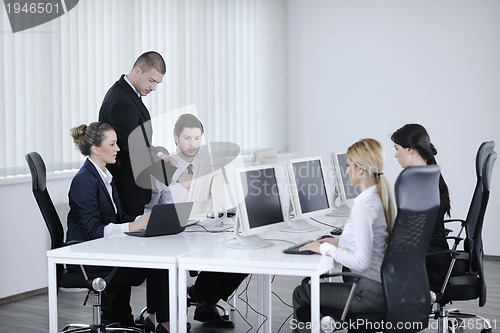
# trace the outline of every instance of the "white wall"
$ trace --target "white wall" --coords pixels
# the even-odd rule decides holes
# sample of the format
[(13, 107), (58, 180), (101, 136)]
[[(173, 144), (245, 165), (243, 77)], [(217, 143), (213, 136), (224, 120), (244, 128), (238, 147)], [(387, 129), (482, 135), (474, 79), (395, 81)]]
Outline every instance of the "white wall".
[[(290, 118), (289, 122), (290, 150), (302, 155), (322, 155), (326, 161), (331, 151), (346, 149), (350, 144), (363, 137), (372, 137), (381, 141), (386, 149), (386, 174), (392, 183), (401, 170), (395, 159), (390, 134), (406, 123), (417, 122), (425, 126), (438, 150), (438, 161), (451, 192), (453, 217), (465, 217), (475, 182), (474, 157), (480, 142), (493, 139), (500, 146), (500, 1), (428, 0), (388, 1), (291, 0), (289, 6), (289, 98)], [(500, 169), (497, 164), (493, 174), (493, 185), (484, 228), (484, 242), (486, 254), (500, 256), (500, 226), (497, 222), (500, 211)]]
[[(2, 214), (0, 238), (0, 266), (3, 270), (0, 274), (0, 298), (46, 287), (48, 282), (46, 252), (50, 247), (50, 238), (44, 221), (33, 196), (31, 188), (31, 177), (26, 177), (19, 182), (8, 184), (3, 183), (0, 187), (0, 210)], [(47, 186), (55, 206), (63, 208), (67, 207), (67, 193), (73, 172), (62, 178), (57, 177), (48, 181)], [(65, 225), (66, 217), (60, 216)]]

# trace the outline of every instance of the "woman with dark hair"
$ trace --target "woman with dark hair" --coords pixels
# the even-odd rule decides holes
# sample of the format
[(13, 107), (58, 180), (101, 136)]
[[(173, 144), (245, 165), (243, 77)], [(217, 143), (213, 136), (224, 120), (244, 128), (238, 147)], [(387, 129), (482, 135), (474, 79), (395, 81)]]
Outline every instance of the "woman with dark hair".
[[(112, 126), (104, 122), (94, 122), (88, 125), (83, 124), (70, 130), (75, 144), (83, 155), (88, 157), (80, 170), (73, 178), (68, 195), (70, 207), (67, 223), (67, 240), (87, 241), (131, 231), (136, 231), (145, 229), (149, 220), (149, 213), (137, 217), (125, 215), (111, 174), (105, 165), (115, 163), (117, 153), (120, 149), (117, 144), (117, 135)], [(134, 321), (130, 304), (131, 286), (140, 286), (147, 278), (147, 311), (149, 315), (144, 324), (144, 329), (148, 332), (155, 331), (154, 322), (159, 322), (155, 332), (168, 332), (169, 325), (169, 314), (168, 271), (156, 269), (124, 268), (119, 268), (112, 282), (112, 292), (105, 295), (103, 305), (103, 320), (110, 322), (117, 321), (126, 326), (134, 326)], [(101, 272), (105, 269), (111, 271), (113, 267), (85, 267), (89, 270), (97, 270)], [(79, 270), (79, 267), (70, 266), (67, 268)]]
[[(405, 168), (410, 166), (427, 165), (437, 164), (435, 157), (437, 150), (431, 142), (429, 135), (424, 127), (418, 124), (406, 124), (392, 134), (391, 139), (394, 143), (395, 151), (395, 156), (402, 167)], [(428, 253), (444, 251), (449, 249), (445, 234), (444, 219), (445, 214), (450, 215), (451, 206), (448, 187), (442, 175), (440, 175), (439, 185), (440, 195), (440, 211), (434, 227), (432, 238), (429, 246)], [(428, 278), (432, 290), (439, 290), (443, 283), (451, 260), (448, 254), (445, 253), (441, 254), (428, 256), (426, 262)]]

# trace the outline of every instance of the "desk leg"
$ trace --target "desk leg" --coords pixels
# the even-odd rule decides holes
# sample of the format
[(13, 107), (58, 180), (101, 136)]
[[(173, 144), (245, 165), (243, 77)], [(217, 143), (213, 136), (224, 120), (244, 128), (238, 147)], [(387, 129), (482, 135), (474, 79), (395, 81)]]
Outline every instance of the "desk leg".
[(179, 319), (178, 332), (187, 332), (187, 271), (183, 269), (179, 268), (178, 271), (178, 297)]
[[(267, 319), (263, 326), (263, 332), (267, 332), (272, 333), (272, 313), (271, 280), (271, 275), (258, 275), (258, 286), (257, 284), (258, 291), (258, 295), (263, 296), (258, 299), (258, 307), (259, 311), (265, 315)], [(261, 324), (262, 325), (265, 318), (259, 316), (259, 322), (258, 320), (259, 328)]]
[(179, 332), (178, 325), (178, 304), (177, 300), (178, 280), (177, 269), (171, 268), (169, 271), (169, 296), (170, 318), (170, 332)]
[(50, 333), (58, 333), (58, 326), (57, 303), (57, 280), (56, 263), (49, 258), (48, 261), (48, 291), (49, 313), (49, 329)]
[(311, 327), (311, 333), (319, 333), (320, 331), (320, 279), (318, 274), (311, 276), (311, 322), (312, 320)]

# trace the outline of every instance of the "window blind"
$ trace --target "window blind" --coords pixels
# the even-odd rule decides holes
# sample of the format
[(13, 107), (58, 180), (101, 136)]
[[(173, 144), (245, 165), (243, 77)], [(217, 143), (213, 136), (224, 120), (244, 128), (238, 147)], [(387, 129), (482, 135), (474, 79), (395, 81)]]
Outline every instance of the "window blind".
[(162, 54), (167, 64), (167, 73), (156, 91), (143, 99), (153, 118), (155, 142), (172, 141), (172, 134), (164, 131), (160, 115), (194, 105), (204, 125), (208, 141), (229, 141), (239, 144), (243, 152), (266, 147), (275, 147), (282, 151), (287, 150), (287, 0), (85, 0), (57, 19), (22, 32), (12, 33), (6, 13), (1, 16), (0, 68), (3, 74), (0, 83), (0, 177), (19, 175), (29, 173), (24, 156), (29, 151), (37, 151), (43, 156), (49, 172), (80, 168), (83, 158), (74, 147), (69, 131), (72, 127), (97, 120), (99, 107), (106, 92), (121, 74), (128, 74), (136, 58), (145, 51), (156, 50)]

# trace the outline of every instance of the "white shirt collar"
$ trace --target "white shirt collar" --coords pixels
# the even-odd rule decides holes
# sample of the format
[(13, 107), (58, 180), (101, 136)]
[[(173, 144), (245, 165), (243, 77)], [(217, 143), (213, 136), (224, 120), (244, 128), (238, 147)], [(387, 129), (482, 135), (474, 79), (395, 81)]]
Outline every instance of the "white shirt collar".
[(360, 193), (354, 200), (354, 202), (360, 201), (364, 198), (372, 195), (372, 193), (376, 193), (378, 187), (376, 186), (378, 185), (372, 185)]
[(139, 92), (137, 90), (129, 80), (126, 74), (124, 77), (124, 79), (132, 88), (139, 98), (141, 98), (141, 96)]
[(104, 170), (104, 171), (100, 169), (94, 161), (88, 157), (87, 158), (95, 167), (104, 183), (107, 184), (111, 184), (113, 177), (111, 173), (110, 173), (106, 167)]

